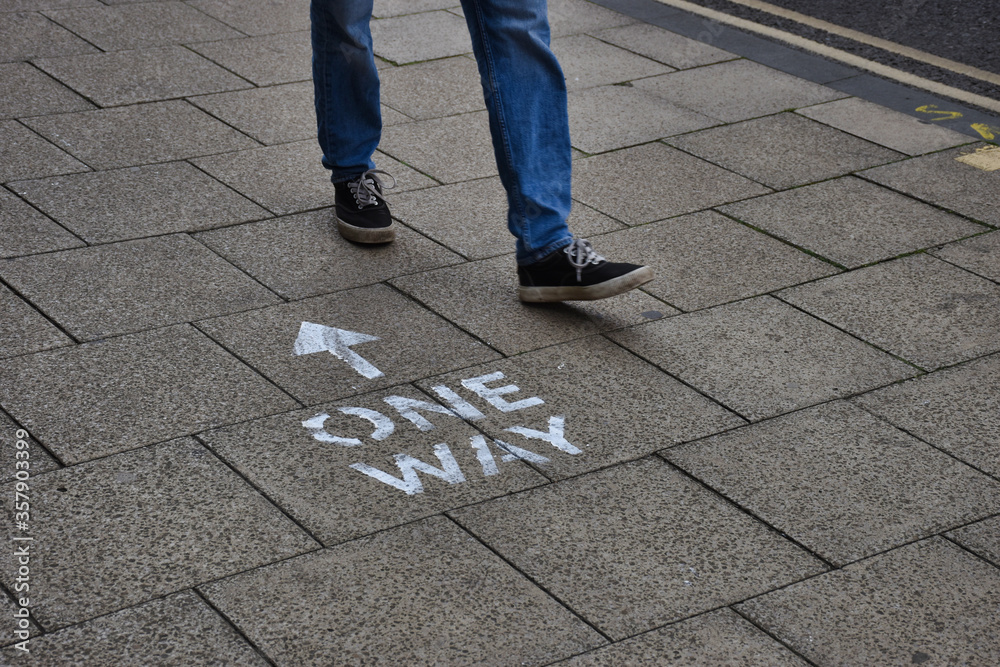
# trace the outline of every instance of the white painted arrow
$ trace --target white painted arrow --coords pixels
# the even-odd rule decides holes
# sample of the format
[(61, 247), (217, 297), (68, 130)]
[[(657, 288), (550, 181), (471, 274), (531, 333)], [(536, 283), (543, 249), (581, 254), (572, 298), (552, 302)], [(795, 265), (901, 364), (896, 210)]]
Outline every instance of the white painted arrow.
[(354, 345), (379, 340), (379, 338), (371, 335), (326, 326), (309, 322), (302, 322), (299, 333), (294, 345), (294, 355), (303, 355), (326, 351), (349, 364), (353, 369), (366, 378), (371, 379), (383, 376), (384, 374), (356, 352), (349, 348)]

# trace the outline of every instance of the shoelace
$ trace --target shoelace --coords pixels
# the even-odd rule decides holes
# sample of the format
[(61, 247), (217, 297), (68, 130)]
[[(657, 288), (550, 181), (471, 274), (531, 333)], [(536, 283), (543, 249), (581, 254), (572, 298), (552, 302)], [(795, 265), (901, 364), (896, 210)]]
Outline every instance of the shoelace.
[[(377, 205), (379, 197), (383, 189), (390, 189), (396, 186), (396, 180), (392, 175), (385, 171), (377, 169), (371, 169), (364, 172), (358, 179), (348, 182), (348, 186), (360, 209), (370, 205)], [(387, 186), (383, 182), (376, 174), (383, 174), (392, 179), (392, 184)]]
[(590, 242), (584, 239), (574, 238), (571, 244), (563, 248), (563, 252), (567, 254), (569, 262), (576, 269), (577, 279), (578, 283), (582, 281), (582, 272), (585, 267), (590, 264), (596, 265), (607, 260), (602, 256), (595, 252)]

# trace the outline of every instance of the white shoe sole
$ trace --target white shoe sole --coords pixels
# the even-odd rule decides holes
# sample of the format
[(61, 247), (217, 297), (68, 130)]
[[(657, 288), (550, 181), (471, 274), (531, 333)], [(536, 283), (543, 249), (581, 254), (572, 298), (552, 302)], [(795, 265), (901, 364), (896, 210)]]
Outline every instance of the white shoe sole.
[(387, 227), (377, 228), (364, 228), (351, 225), (343, 221), (338, 216), (337, 221), (339, 234), (347, 240), (364, 244), (380, 244), (392, 242), (395, 238), (396, 225), (394, 221)]
[(578, 286), (542, 287), (519, 286), (518, 296), (520, 301), (532, 303), (580, 300), (596, 300), (611, 297), (629, 291), (653, 280), (654, 276), (651, 267), (643, 266), (616, 278), (595, 285), (582, 287)]

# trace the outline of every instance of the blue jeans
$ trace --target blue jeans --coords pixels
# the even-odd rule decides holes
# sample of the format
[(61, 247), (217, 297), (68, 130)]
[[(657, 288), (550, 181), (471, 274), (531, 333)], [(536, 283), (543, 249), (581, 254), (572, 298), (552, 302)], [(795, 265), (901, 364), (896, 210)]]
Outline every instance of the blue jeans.
[[(571, 207), (571, 154), (564, 75), (550, 48), (546, 0), (461, 0), (482, 82), (498, 171), (508, 197), (508, 228), (517, 239), (516, 256), (519, 264), (532, 263), (573, 240), (566, 223)], [(311, 0), (314, 87), (319, 139), (324, 163), (334, 182), (348, 180), (375, 166), (372, 157), (381, 136), (378, 75), (374, 60), (369, 22), (372, 14), (372, 0)]]

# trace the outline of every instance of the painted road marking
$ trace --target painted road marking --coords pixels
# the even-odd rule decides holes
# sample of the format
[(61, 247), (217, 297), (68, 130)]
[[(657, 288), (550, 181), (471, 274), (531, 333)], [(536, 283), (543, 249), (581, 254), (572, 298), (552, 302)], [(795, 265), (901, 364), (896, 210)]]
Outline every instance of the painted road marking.
[(990, 147), (979, 148), (976, 152), (960, 156), (955, 160), (985, 171), (995, 171), (1000, 170), (1000, 147)]
[(367, 342), (376, 341), (380, 339), (370, 335), (302, 321), (299, 333), (294, 345), (294, 355), (305, 355), (325, 351), (348, 363), (353, 369), (366, 378), (373, 379), (384, 375), (381, 371), (357, 353), (350, 349), (351, 346)]

